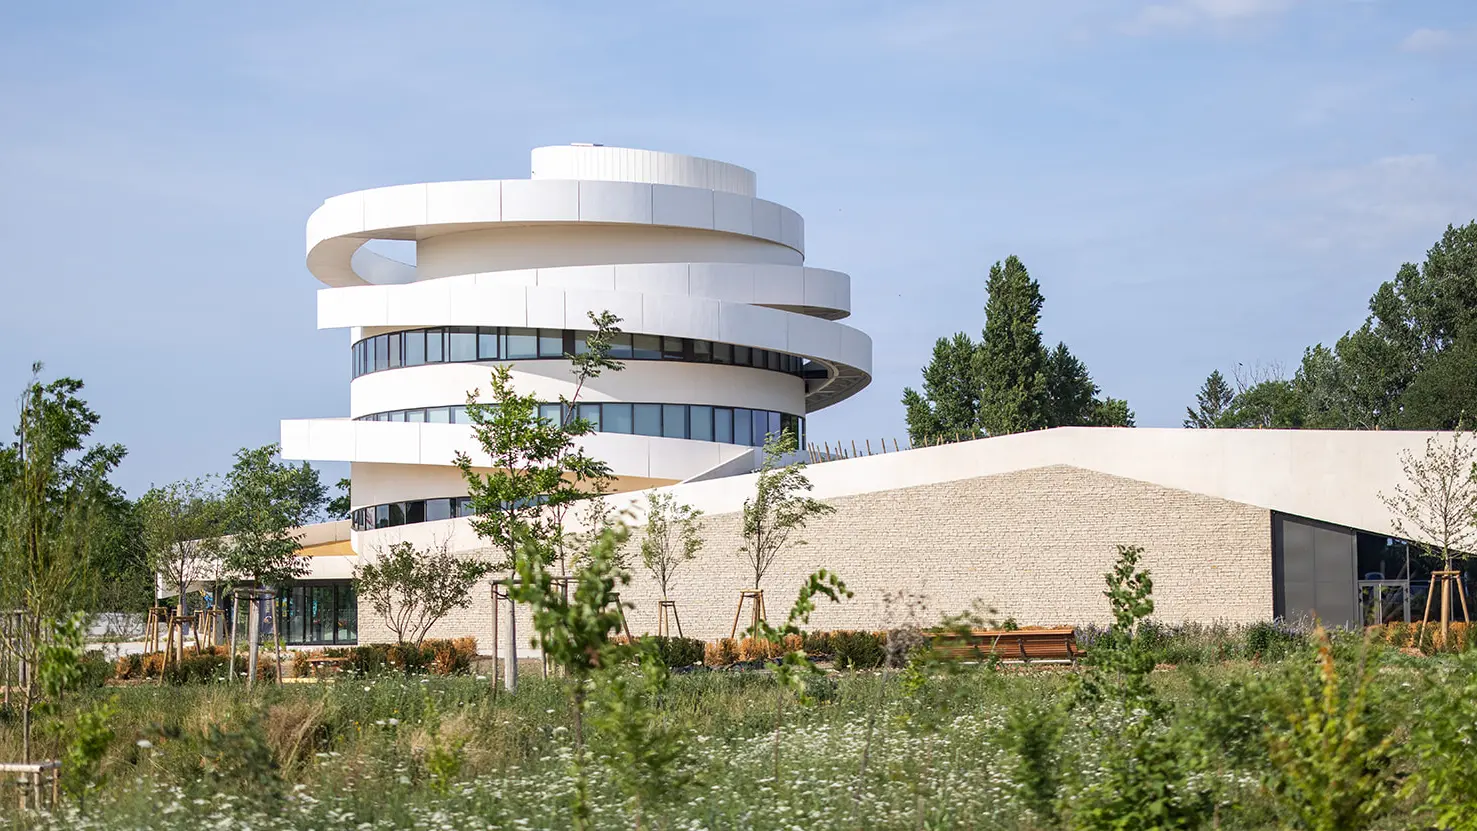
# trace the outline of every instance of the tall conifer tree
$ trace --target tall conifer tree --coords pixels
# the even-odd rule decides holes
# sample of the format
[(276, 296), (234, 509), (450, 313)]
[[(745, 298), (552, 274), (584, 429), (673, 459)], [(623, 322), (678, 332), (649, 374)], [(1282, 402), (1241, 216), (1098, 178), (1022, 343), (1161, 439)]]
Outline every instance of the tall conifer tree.
[(1044, 428), (1048, 425), (1047, 356), (1038, 326), (1043, 299), (1039, 286), (1016, 256), (1012, 255), (991, 267), (987, 284), (988, 296), (983, 340), (978, 355), (978, 373), (981, 381), (980, 404), (980, 425), (988, 434), (997, 435)]

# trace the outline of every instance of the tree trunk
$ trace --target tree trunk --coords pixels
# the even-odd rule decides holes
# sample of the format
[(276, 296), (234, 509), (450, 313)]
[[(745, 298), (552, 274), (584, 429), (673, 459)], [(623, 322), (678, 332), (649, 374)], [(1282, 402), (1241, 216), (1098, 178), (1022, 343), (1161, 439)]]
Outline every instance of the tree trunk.
[(516, 603), (509, 598), (508, 614), (506, 662), (504, 677), (504, 687), (510, 692), (516, 691), (517, 684), (518, 660), (516, 620)]

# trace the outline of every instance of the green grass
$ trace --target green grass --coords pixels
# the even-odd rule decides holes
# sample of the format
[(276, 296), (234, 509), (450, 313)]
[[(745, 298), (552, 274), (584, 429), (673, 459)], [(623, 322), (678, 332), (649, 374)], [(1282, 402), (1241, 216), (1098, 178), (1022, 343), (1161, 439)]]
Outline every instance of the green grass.
[[(191, 829), (567, 828), (573, 781), (569, 707), (557, 680), (525, 679), (517, 694), (494, 693), (486, 679), (387, 676), (261, 689), (251, 698), (238, 686), (124, 687), (89, 690), (70, 699), (59, 716), (109, 695), (117, 701), (116, 738), (102, 766), (104, 781), (80, 804), (74, 796), (54, 818), (19, 817), (7, 792), (0, 828)], [(772, 677), (760, 672), (699, 672), (674, 677), (659, 706), (663, 716), (686, 726), (690, 746), (666, 799), (646, 824), (666, 828), (1053, 828), (1070, 821), (1075, 801), (1089, 789), (1115, 747), (1101, 739), (1134, 717), (1102, 707), (1070, 710), (1061, 744), (1052, 750), (1061, 768), (1060, 817), (1035, 817), (1024, 805), (1008, 715), (1023, 702), (1064, 703), (1075, 685), (1072, 671), (975, 668), (906, 686), (898, 673), (867, 672), (832, 674), (815, 685), (812, 705), (788, 704), (780, 730), (779, 775), (775, 773), (776, 691)], [(1200, 776), (1221, 828), (1286, 828), (1262, 783), (1268, 762), (1258, 743), (1260, 714), (1238, 713), (1236, 692), (1248, 683), (1303, 670), (1302, 653), (1284, 664), (1265, 666), (1239, 661), (1155, 673), (1155, 686), (1172, 709), (1171, 727), (1208, 755)], [(1378, 675), (1379, 702), (1403, 731), (1432, 666), (1454, 666), (1453, 659), (1426, 659), (1422, 664), (1392, 663)], [(593, 809), (597, 828), (634, 828), (635, 820), (603, 760), (591, 767)], [(1395, 800), (1373, 823), (1378, 829), (1419, 827), (1419, 799)], [(426, 761), (431, 748), (461, 745), (452, 776), (438, 781)], [(19, 759), (18, 722), (0, 718), (0, 758)], [(1399, 760), (1388, 773), (1391, 790), (1411, 771)], [(65, 736), (42, 737), (43, 752), (54, 753)], [(1235, 736), (1250, 737), (1246, 746), (1232, 746)]]

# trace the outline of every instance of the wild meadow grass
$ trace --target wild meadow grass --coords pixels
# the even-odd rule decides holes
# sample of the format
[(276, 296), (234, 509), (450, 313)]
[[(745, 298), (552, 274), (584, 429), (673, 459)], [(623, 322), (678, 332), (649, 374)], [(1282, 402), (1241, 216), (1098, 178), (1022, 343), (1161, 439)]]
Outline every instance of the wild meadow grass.
[[(1145, 625), (1129, 643), (1109, 630), (1078, 630), (1093, 659), (1088, 667), (1005, 667), (909, 659), (891, 667), (827, 672), (811, 677), (801, 698), (758, 665), (679, 672), (637, 704), (667, 732), (619, 735), (640, 719), (585, 720), (587, 802), (592, 827), (807, 829), (1302, 828), (1467, 828), (1477, 793), (1477, 653), (1422, 655), (1372, 636), (1340, 635), (1326, 642), (1300, 626)], [(94, 776), (69, 780), (63, 804), (51, 815), (16, 813), (14, 792), (0, 789), (0, 829), (563, 829), (571, 826), (579, 781), (568, 681), (526, 673), (515, 695), (496, 689), (485, 676), (425, 676), (389, 671), (245, 691), (241, 685), (194, 679), (89, 687), (69, 695), (39, 733), (39, 757), (59, 756), (75, 739), (76, 716), (106, 703), (111, 737)], [(652, 758), (651, 735), (671, 745), (656, 787), (632, 797), (632, 772)], [(20, 731), (14, 713), (0, 712), (0, 759), (20, 758)]]
[[(221, 684), (109, 687), (74, 695), (67, 707), (86, 707), (107, 696), (115, 702), (114, 741), (103, 761), (98, 785), (49, 816), (16, 814), (11, 798), (0, 804), (0, 827), (64, 829), (566, 829), (575, 782), (568, 699), (558, 680), (526, 679), (516, 694), (493, 690), (486, 678), (386, 675), (245, 690)], [(918, 677), (902, 669), (831, 673), (812, 682), (809, 703), (788, 702), (777, 730), (776, 686), (767, 672), (695, 672), (675, 676), (654, 707), (685, 728), (682, 753), (657, 804), (645, 806), (642, 828), (1030, 828), (1087, 827), (1073, 812), (1112, 772), (1122, 748), (1103, 738), (1126, 734), (1143, 715), (1106, 704), (1069, 706), (1078, 692), (1073, 670), (968, 667)], [(1166, 798), (1204, 800), (1204, 828), (1294, 828), (1271, 789), (1263, 731), (1279, 717), (1248, 689), (1282, 690), (1293, 699), (1292, 679), (1310, 674), (1311, 652), (1299, 650), (1277, 664), (1233, 660), (1153, 673), (1153, 686), (1170, 713), (1158, 730), (1184, 755), (1201, 754), (1188, 779), (1168, 778)], [(1371, 698), (1389, 731), (1407, 732), (1435, 672), (1471, 673), (1471, 659), (1442, 657), (1411, 666), (1393, 658), (1374, 676)], [(637, 815), (614, 781), (618, 769), (592, 735), (589, 792), (595, 828), (637, 828)], [(1422, 795), (1399, 792), (1417, 762), (1397, 755), (1379, 773), (1390, 797), (1369, 828), (1420, 827)], [(0, 757), (19, 757), (17, 724), (0, 721)], [(55, 749), (64, 736), (44, 738)]]

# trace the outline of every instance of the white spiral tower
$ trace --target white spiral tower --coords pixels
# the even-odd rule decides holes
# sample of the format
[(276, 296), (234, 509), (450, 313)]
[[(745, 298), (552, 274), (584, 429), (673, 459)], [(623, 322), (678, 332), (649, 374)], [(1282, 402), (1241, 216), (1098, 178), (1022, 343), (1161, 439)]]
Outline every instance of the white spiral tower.
[[(364, 190), (330, 198), (307, 220), (307, 266), (326, 287), (318, 293), (318, 327), (350, 329), (352, 380), (349, 418), (288, 420), (281, 425), (284, 457), (351, 463), (355, 537), (384, 528), (452, 520), (466, 512), (465, 488), (452, 456), (476, 448), (463, 410), (468, 390), (487, 388), (489, 365), (510, 363), (516, 387), (552, 405), (575, 392), (566, 355), (581, 349), (591, 313), (611, 311), (623, 332), (614, 354), (626, 367), (589, 382), (580, 394), (581, 414), (598, 428), (581, 443), (612, 466), (617, 492), (748, 471), (766, 434), (789, 426), (803, 437), (805, 415), (844, 400), (870, 383), (871, 341), (864, 333), (837, 322), (851, 313), (848, 275), (804, 266), (804, 222), (797, 212), (757, 197), (755, 173), (732, 164), (662, 152), (588, 145), (535, 148), (530, 178), (426, 183)], [(396, 261), (363, 247), (371, 240), (414, 241), (415, 263)]]

